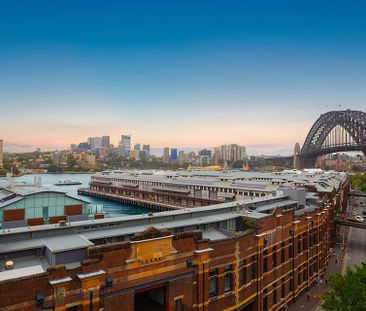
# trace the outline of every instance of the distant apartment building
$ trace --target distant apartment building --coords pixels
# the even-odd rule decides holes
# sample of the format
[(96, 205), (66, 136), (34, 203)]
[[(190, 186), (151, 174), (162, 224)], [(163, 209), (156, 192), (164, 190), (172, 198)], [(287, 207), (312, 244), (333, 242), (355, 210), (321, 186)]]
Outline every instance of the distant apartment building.
[(96, 164), (96, 159), (95, 155), (88, 153), (83, 153), (85, 152), (76, 155), (78, 163), (83, 166), (95, 166)]
[(0, 139), (0, 168), (4, 167), (3, 166), (3, 140)]
[(121, 156), (126, 158), (129, 157), (129, 154), (131, 150), (131, 135), (122, 135), (121, 138), (120, 144), (119, 146), (120, 150), (120, 154)]
[(140, 156), (141, 151), (134, 149), (135, 150), (131, 150), (129, 156), (131, 158), (138, 161), (139, 160), (141, 159)]
[(75, 151), (83, 152), (87, 152), (89, 149), (90, 148), (88, 142), (83, 142), (79, 143)]
[(147, 153), (148, 156), (150, 153), (150, 145), (149, 144), (145, 144), (145, 146), (144, 144), (142, 148), (143, 150), (144, 151)]
[(52, 163), (55, 165), (61, 165), (63, 163), (67, 162), (67, 155), (65, 153), (58, 151), (56, 151), (51, 154)]
[(163, 162), (167, 162), (166, 163), (170, 161), (170, 151), (169, 147), (165, 147), (163, 150)]
[(200, 166), (208, 166), (210, 163), (210, 159), (211, 161), (212, 154), (211, 150), (205, 149), (201, 150), (198, 153), (199, 162)]
[(231, 144), (229, 145), (222, 145), (217, 147), (216, 146), (214, 151), (215, 155), (215, 163), (218, 164), (227, 161), (232, 162), (245, 160), (247, 158), (246, 151), (246, 147), (235, 144)]
[(173, 148), (172, 147), (171, 152), (170, 158), (172, 162), (177, 162), (178, 160), (178, 150), (175, 148)]
[(109, 153), (109, 148), (104, 147), (102, 148), (97, 149), (97, 154), (98, 158), (103, 159), (107, 157)]
[(109, 149), (111, 144), (110, 143), (110, 136), (103, 136), (102, 139), (102, 147), (105, 148)]
[(77, 149), (77, 145), (75, 144), (71, 144), (70, 147), (71, 152), (72, 151), (76, 151)]
[(187, 161), (187, 157), (184, 151), (182, 150), (180, 150), (178, 154), (178, 162), (181, 164)]
[(87, 141), (89, 145), (90, 150), (99, 149), (97, 148), (102, 148), (103, 142), (103, 138), (101, 137), (89, 137)]
[(142, 144), (138, 143), (134, 145), (134, 150), (139, 151), (141, 151), (141, 145)]

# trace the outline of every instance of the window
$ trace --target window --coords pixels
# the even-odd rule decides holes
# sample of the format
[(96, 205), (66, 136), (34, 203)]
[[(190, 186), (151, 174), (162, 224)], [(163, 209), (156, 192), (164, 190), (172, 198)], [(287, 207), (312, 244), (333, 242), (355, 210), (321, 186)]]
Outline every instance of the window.
[(313, 263), (311, 260), (309, 267), (309, 276), (312, 277), (313, 273)]
[(240, 284), (242, 287), (245, 283), (246, 285), (247, 280), (246, 276), (247, 270), (246, 265), (246, 261), (245, 259), (241, 261), (241, 265), (242, 269), (241, 267), (240, 280)]
[(284, 298), (285, 296), (285, 278), (282, 278), (281, 280), (282, 284), (281, 289), (281, 298)]
[(217, 279), (218, 273), (218, 269), (216, 268), (212, 269), (210, 269), (209, 274), (209, 296), (210, 298), (214, 297), (218, 295), (218, 277)]
[(263, 271), (266, 272), (268, 271), (268, 263), (267, 250), (265, 250), (263, 254)]
[(263, 295), (263, 311), (268, 311), (268, 301), (267, 290), (264, 290)]
[(272, 303), (274, 306), (277, 302), (277, 285), (275, 282), (273, 285), (272, 299)]
[(303, 242), (303, 249), (306, 250), (308, 249), (308, 235), (305, 235), (304, 233)]
[(255, 280), (256, 276), (256, 263), (252, 263), (250, 267), (250, 280), (252, 280), (250, 281)]
[(182, 299), (179, 299), (175, 300), (175, 311), (183, 311), (183, 306)]
[(277, 248), (275, 247), (273, 247), (272, 252), (273, 250), (272, 257), (272, 266), (274, 269), (277, 265)]
[(293, 278), (292, 274), (289, 280), (289, 290), (290, 292), (294, 290)]
[(288, 250), (289, 248), (289, 258), (293, 258), (293, 243), (290, 243), (289, 246)]
[(229, 274), (224, 275), (224, 291), (225, 293), (230, 292), (231, 292), (233, 288), (233, 284), (232, 273), (227, 273)]
[(232, 265), (226, 265), (224, 268), (224, 272), (231, 272), (232, 270)]
[(302, 276), (301, 278), (302, 274), (301, 272), (298, 272), (298, 284), (299, 286), (302, 282)]
[(256, 277), (256, 258), (257, 257), (253, 256), (251, 258), (250, 274), (250, 279), (251, 281), (255, 279)]
[(217, 284), (217, 277), (213, 277), (215, 278), (210, 278), (209, 283), (209, 296), (210, 298), (215, 297), (216, 297), (218, 293), (217, 288), (218, 287)]
[(298, 253), (299, 255), (302, 251), (301, 246), (301, 237), (299, 234), (298, 239)]
[(281, 263), (284, 263), (285, 261), (285, 242), (282, 242), (281, 245)]
[(43, 207), (42, 212), (42, 217), (44, 218), (48, 218), (49, 216), (49, 208), (47, 207)]

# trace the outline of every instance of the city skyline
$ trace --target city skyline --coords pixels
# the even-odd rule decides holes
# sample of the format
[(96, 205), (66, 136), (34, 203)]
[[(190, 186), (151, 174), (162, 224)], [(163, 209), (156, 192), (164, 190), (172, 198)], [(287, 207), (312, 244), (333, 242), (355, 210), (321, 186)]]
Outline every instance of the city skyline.
[(296, 142), (303, 144), (306, 134), (319, 115), (329, 110), (346, 109), (363, 110), (365, 94), (366, 45), (362, 38), (366, 35), (365, 4), (357, 3), (351, 6), (341, 2), (324, 2), (321, 7), (315, 0), (300, 4), (281, 5), (271, 1), (265, 5), (233, 2), (231, 6), (212, 2), (193, 3), (188, 1), (184, 5), (167, 3), (122, 4), (115, 2), (103, 7), (92, 1), (86, 7), (79, 3), (64, 2), (60, 5), (22, 2), (1, 4), (0, 17), (0, 100), (1, 116), (0, 133), (5, 142), (5, 150), (63, 149), (85, 137), (108, 134), (116, 144), (121, 133), (132, 133), (135, 142), (145, 142), (157, 147), (197, 148), (212, 147), (227, 143), (236, 143), (275, 153), (279, 150), (291, 150)]

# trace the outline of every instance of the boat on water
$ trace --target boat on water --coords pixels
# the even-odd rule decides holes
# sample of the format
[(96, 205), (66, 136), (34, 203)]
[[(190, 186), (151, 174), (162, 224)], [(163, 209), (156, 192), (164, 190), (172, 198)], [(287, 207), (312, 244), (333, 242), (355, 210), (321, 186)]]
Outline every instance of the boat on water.
[(78, 181), (67, 179), (63, 180), (61, 180), (57, 181), (54, 185), (59, 186), (74, 185), (81, 185), (82, 183)]

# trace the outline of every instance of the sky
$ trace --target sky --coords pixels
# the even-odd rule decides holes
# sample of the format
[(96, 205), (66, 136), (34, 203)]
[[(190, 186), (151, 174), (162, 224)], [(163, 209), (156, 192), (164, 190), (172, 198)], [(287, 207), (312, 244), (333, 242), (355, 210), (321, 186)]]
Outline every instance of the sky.
[(182, 148), (211, 147), (227, 143), (248, 145), (248, 153), (290, 153), (296, 142), (303, 143), (308, 131), (320, 114), (330, 110), (344, 109), (365, 110), (366, 86), (366, 3), (362, 1), (96, 1), (89, 0), (57, 1), (4, 1), (0, 1), (0, 135), (8, 151), (28, 151), (39, 147), (44, 150), (61, 149), (92, 136), (110, 135), (113, 143), (118, 143), (121, 134), (131, 134), (133, 143), (151, 144), (155, 149), (166, 146)]

